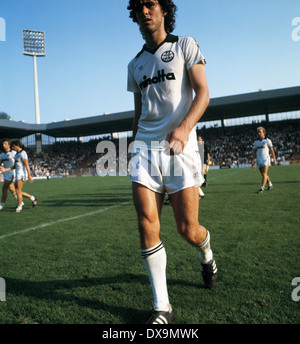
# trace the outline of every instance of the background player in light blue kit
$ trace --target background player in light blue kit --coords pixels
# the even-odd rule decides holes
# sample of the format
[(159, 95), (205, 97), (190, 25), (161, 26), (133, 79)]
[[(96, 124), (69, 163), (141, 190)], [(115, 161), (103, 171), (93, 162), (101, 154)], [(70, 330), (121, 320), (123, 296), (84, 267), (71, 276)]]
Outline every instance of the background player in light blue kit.
[(265, 137), (266, 131), (264, 127), (258, 127), (257, 130), (258, 140), (255, 141), (253, 147), (253, 160), (252, 165), (255, 170), (255, 162), (262, 176), (262, 180), (260, 189), (259, 189), (258, 193), (263, 193), (265, 189), (266, 183), (268, 186), (267, 190), (273, 189), (273, 185), (268, 175), (268, 169), (271, 164), (270, 157), (270, 153), (271, 153), (274, 165), (276, 165), (277, 161), (271, 140)]
[[(17, 199), (16, 191), (14, 185), (15, 176), (15, 172), (16, 171), (13, 170), (4, 172), (3, 173), (4, 182), (2, 188), (2, 196), (0, 204), (0, 212), (4, 207), (4, 205), (7, 199), (8, 194), (8, 190), (12, 193), (15, 198)], [(3, 139), (2, 142), (3, 151), (0, 156), (0, 166), (3, 162), (3, 168), (9, 168), (14, 166), (15, 162), (15, 156), (16, 152), (13, 150), (11, 150), (11, 143), (9, 139)]]
[(37, 198), (34, 196), (22, 191), (24, 182), (28, 179), (29, 183), (33, 183), (33, 178), (32, 178), (28, 161), (28, 156), (25, 150), (22, 149), (22, 144), (20, 140), (12, 141), (12, 149), (16, 151), (15, 162), (14, 166), (6, 168), (2, 167), (0, 168), (2, 172), (6, 172), (11, 171), (15, 169), (16, 170), (15, 183), (16, 192), (18, 201), (18, 205), (15, 212), (21, 212), (23, 209), (23, 197), (29, 198), (32, 202), (32, 206), (35, 207), (37, 204)]

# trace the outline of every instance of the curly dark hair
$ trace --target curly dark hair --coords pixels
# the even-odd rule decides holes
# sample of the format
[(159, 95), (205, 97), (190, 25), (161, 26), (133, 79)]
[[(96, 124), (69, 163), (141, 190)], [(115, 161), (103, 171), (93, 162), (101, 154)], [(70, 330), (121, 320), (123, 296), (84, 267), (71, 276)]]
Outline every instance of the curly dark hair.
[[(167, 33), (169, 33), (173, 32), (175, 25), (175, 19), (177, 8), (177, 7), (173, 2), (172, 0), (157, 0), (160, 5), (163, 11), (167, 13), (165, 17), (165, 29)], [(137, 22), (137, 20), (135, 8), (136, 2), (140, 0), (129, 0), (129, 4), (127, 8), (130, 12), (130, 13), (129, 17), (132, 18), (133, 22)]]
[(11, 146), (16, 145), (14, 146), (19, 146), (21, 149), (23, 146), (23, 145), (21, 141), (21, 140), (16, 139), (18, 140), (14, 140), (11, 142)]

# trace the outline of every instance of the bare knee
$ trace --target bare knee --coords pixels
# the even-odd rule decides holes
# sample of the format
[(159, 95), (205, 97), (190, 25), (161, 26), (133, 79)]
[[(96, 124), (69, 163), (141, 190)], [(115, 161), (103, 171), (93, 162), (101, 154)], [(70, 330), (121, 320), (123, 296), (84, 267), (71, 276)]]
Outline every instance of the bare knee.
[(151, 219), (144, 215), (138, 215), (138, 225), (140, 232), (146, 232), (151, 231), (151, 229), (155, 226), (157, 226), (157, 221)]
[(158, 220), (154, 220), (150, 219), (145, 216), (138, 216), (138, 225), (140, 236), (141, 247), (144, 248), (150, 248), (157, 244), (160, 240), (160, 224)]
[(204, 227), (198, 223), (189, 223), (185, 222), (178, 225), (177, 228), (178, 232), (182, 237), (184, 239), (189, 243), (192, 245), (199, 245), (205, 240), (207, 231), (206, 231), (205, 227)]

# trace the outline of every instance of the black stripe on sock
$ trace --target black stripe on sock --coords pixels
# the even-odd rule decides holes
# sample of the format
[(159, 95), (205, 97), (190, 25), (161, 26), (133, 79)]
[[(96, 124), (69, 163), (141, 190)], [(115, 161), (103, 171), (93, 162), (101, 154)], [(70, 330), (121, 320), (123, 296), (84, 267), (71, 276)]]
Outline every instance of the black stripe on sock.
[(144, 260), (145, 259), (155, 253), (164, 248), (163, 242), (161, 242), (158, 246), (153, 249), (150, 250), (145, 252), (141, 252), (141, 256)]

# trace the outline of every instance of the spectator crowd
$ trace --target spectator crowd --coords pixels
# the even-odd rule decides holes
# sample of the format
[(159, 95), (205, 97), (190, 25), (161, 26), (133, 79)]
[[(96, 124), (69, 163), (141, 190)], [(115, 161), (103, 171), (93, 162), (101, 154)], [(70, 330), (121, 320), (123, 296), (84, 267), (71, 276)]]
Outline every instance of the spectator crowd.
[[(267, 132), (267, 136), (272, 141), (278, 162), (285, 161), (300, 160), (300, 120), (288, 120), (281, 122), (273, 122), (230, 127), (201, 129), (198, 132), (204, 139), (207, 149), (210, 154), (212, 165), (221, 166), (251, 164), (253, 156), (253, 143), (256, 138), (256, 128), (261, 125), (265, 127)], [(29, 156), (29, 161), (33, 176), (37, 177), (52, 176), (66, 176), (82, 174), (95, 174), (97, 161), (102, 156), (107, 152), (100, 154), (95, 151), (99, 140), (92, 140), (88, 142), (69, 141), (65, 142), (61, 141), (55, 143), (44, 147), (42, 153), (37, 153), (27, 147), (25, 148)], [(116, 148), (116, 160), (117, 166), (119, 161), (118, 150), (119, 140), (113, 140)], [(129, 145), (132, 139), (128, 137), (127, 144)], [(130, 154), (127, 154), (127, 160), (130, 160)], [(105, 138), (102, 140), (107, 140), (110, 138)]]
[(205, 130), (201, 130), (201, 134), (204, 138), (211, 157), (212, 164), (221, 166), (224, 165), (230, 165), (251, 164), (253, 157), (253, 143), (256, 138), (256, 128), (261, 125), (267, 130), (266, 136), (272, 141), (278, 162), (285, 161), (297, 160), (297, 154), (300, 155), (300, 120), (294, 121), (273, 122), (240, 126), (221, 128), (214, 128)]

